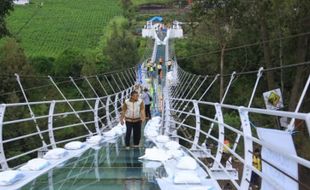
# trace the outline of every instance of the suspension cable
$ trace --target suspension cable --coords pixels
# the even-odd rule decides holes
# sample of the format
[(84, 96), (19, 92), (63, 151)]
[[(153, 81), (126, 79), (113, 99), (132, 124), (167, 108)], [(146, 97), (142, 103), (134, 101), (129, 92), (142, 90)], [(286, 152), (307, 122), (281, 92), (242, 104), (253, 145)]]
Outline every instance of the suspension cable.
[[(310, 33), (310, 32), (303, 32), (305, 33), (300, 33), (293, 35), (288, 36), (286, 37), (276, 38), (259, 42), (250, 43), (228, 48), (225, 48), (225, 52), (228, 51), (240, 49), (247, 47), (249, 47), (256, 46), (262, 44), (269, 43), (285, 39), (289, 39), (298, 37), (303, 36), (309, 35)], [(180, 60), (186, 59), (189, 58), (196, 57), (204, 55), (208, 55), (218, 53), (222, 51), (219, 49), (217, 50), (212, 51), (196, 54), (188, 56), (186, 56), (178, 58)]]
[[(53, 84), (46, 84), (44, 85), (36, 86), (24, 89), (25, 92), (28, 91), (36, 90), (48, 87), (53, 86)], [(116, 71), (114, 71), (103, 73), (96, 75), (85, 76), (88, 78), (94, 78), (100, 76), (107, 76), (112, 75), (119, 72), (117, 69)], [(32, 75), (19, 75), (21, 79), (22, 78), (30, 78), (47, 79), (48, 81), (49, 77), (48, 76)], [(58, 85), (62, 84), (71, 83), (71, 79), (68, 77), (54, 77), (57, 79), (68, 79), (66, 80), (60, 81), (58, 82), (54, 82)], [(2, 96), (10, 95), (15, 93), (19, 93), (23, 92), (20, 90), (15, 91), (7, 92), (0, 94), (0, 98)], [(0, 75), (0, 78), (11, 78), (11, 77), (15, 79), (15, 75), (12, 75), (7, 74), (3, 75)], [(76, 81), (82, 80), (86, 77), (82, 76), (80, 77), (71, 77)], [(136, 67), (132, 67), (127, 69), (126, 70), (129, 70)], [(124, 70), (120, 70), (123, 71), (125, 71)]]

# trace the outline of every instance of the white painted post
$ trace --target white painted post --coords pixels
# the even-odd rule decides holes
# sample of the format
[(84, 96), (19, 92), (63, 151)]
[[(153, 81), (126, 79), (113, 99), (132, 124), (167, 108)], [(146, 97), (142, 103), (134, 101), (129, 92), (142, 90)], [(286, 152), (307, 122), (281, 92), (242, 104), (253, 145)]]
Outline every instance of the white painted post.
[[(221, 104), (223, 104), (225, 100), (231, 85), (233, 80), (234, 80), (235, 76), (235, 73), (237, 72), (233, 72), (231, 76), (230, 80), (227, 86), (224, 94), (221, 101)], [(213, 129), (214, 125), (214, 123), (211, 123), (211, 125), (209, 129), (207, 134), (206, 139), (208, 139)], [(214, 118), (214, 120), (217, 119), (217, 113)]]
[[(222, 124), (218, 124), (219, 128), (218, 131), (219, 139), (218, 137), (219, 143), (218, 141), (218, 146), (215, 159), (215, 164), (214, 162), (213, 168), (218, 168), (218, 164), (216, 163), (220, 163), (222, 158), (223, 151), (224, 137), (224, 126)], [(218, 122), (220, 123), (224, 123), (224, 120), (221, 107), (219, 103), (215, 104), (216, 116)]]
[(252, 166), (252, 160), (253, 144), (251, 139), (246, 137), (250, 137), (252, 136), (250, 123), (248, 113), (243, 107), (239, 107), (238, 112), (239, 110), (239, 116), (240, 116), (243, 133), (244, 143), (244, 165), (242, 175), (243, 173), (240, 186), (241, 188), (239, 189), (247, 189), (249, 188), (249, 184), (251, 177), (252, 170), (250, 166)]
[[(247, 107), (250, 108), (252, 104), (252, 102), (254, 98), (257, 87), (259, 82), (262, 75), (263, 69), (263, 67), (260, 67), (257, 74), (257, 77), (252, 93)], [(235, 141), (234, 142), (233, 149), (231, 150), (235, 151), (239, 142), (241, 136), (242, 135), (238, 134)]]
[(53, 100), (50, 105), (48, 119), (48, 129), (49, 139), (52, 146), (52, 148), (56, 148), (57, 147), (56, 144), (54, 135), (53, 130), (53, 118), (54, 112), (56, 101)]
[(195, 111), (196, 125), (195, 130), (195, 134), (193, 142), (191, 149), (196, 149), (199, 142), (200, 132), (201, 127), (200, 122), (200, 112), (198, 104), (196, 100), (191, 101), (193, 102), (194, 109)]
[(107, 124), (110, 129), (111, 127), (111, 123), (109, 109), (109, 103), (111, 100), (110, 96), (108, 96), (106, 102), (106, 114)]
[[(98, 111), (100, 100), (101, 99), (97, 97), (95, 102), (94, 115), (94, 119), (96, 131), (98, 135), (101, 135), (101, 133), (99, 125), (99, 121), (102, 122), (99, 120)], [(103, 122), (102, 124), (102, 128), (104, 126)]]
[(118, 106), (118, 97), (119, 93), (115, 94), (114, 108), (115, 112), (115, 118), (119, 118), (119, 113), (118, 108), (117, 104)]
[(6, 108), (6, 104), (1, 104), (0, 107), (0, 162), (2, 170), (6, 170), (9, 169), (9, 168), (6, 158), (3, 145), (3, 124), (4, 116)]

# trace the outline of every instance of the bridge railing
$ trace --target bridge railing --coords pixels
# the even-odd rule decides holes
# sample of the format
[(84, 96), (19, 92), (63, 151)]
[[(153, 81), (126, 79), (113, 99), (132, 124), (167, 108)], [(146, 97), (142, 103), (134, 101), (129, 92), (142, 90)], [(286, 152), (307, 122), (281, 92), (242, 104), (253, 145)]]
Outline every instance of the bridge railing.
[[(248, 189), (251, 181), (251, 176), (252, 172), (257, 174), (263, 181), (276, 189), (284, 189), (283, 184), (275, 177), (270, 175), (266, 170), (260, 171), (253, 167), (252, 158), (256, 149), (264, 151), (268, 150), (284, 160), (289, 161), (293, 161), (296, 167), (303, 168), (304, 171), (310, 171), (310, 159), (308, 155), (301, 151), (303, 145), (296, 143), (295, 130), (297, 127), (303, 131), (304, 140), (308, 140), (308, 134), (310, 134), (310, 113), (300, 113), (300, 109), (309, 87), (310, 79), (310, 74), (304, 86), (304, 88), (296, 107), (295, 112), (273, 110), (261, 108), (251, 108), (255, 105), (263, 106), (262, 101), (254, 95), (265, 92), (267, 87), (259, 85), (265, 82), (263, 76), (264, 72), (276, 71), (280, 69), (288, 69), (309, 64), (309, 62), (288, 65), (283, 68), (276, 68), (266, 69), (260, 68), (256, 71), (251, 71), (240, 73), (233, 72), (231, 75), (225, 75), (226, 81), (226, 87), (220, 100), (216, 97), (219, 89), (216, 85), (221, 75), (205, 76), (192, 74), (182, 69), (178, 64), (175, 57), (174, 68), (177, 72), (173, 76), (177, 78), (178, 84), (176, 85), (167, 86), (166, 90), (164, 94), (165, 99), (164, 104), (165, 109), (163, 115), (163, 132), (180, 140), (182, 145), (186, 146), (194, 154), (207, 159), (205, 168), (209, 171), (210, 175), (219, 180), (229, 180), (238, 189)], [(285, 133), (295, 146), (293, 149), (298, 153), (294, 154), (281, 146), (281, 141), (274, 143), (270, 143), (263, 134), (269, 133), (263, 129), (267, 129)], [(284, 174), (285, 180), (297, 184), (297, 186), (310, 188), (305, 183), (305, 181), (299, 180), (298, 171), (294, 174), (279, 166), (271, 163), (266, 159), (263, 158), (263, 165), (267, 165), (275, 171)], [(233, 97), (228, 95), (235, 92), (233, 88), (240, 85), (236, 85), (237, 78), (242, 81), (247, 81), (247, 89), (243, 90), (250, 94), (249, 101), (246, 94), (242, 97), (234, 97), (239, 100), (248, 100), (247, 105), (234, 104)], [(280, 127), (279, 118), (286, 118), (288, 122), (286, 127)], [(252, 81), (253, 83), (253, 89), (249, 88)], [(224, 103), (225, 99), (228, 99), (228, 103)]]
[[(116, 121), (118, 121), (122, 102), (127, 98), (128, 98), (132, 88), (129, 88), (120, 92), (107, 96), (96, 98), (61, 100), (23, 103), (9, 104), (0, 104), (0, 135), (1, 167), (3, 170), (7, 169), (11, 166), (15, 166), (24, 162), (31, 157), (35, 157), (38, 151), (43, 151), (49, 148), (55, 148), (61, 144), (75, 140), (84, 140), (88, 137), (96, 134), (100, 134), (104, 129), (113, 127)], [(27, 107), (29, 104), (33, 109), (37, 106), (44, 107), (47, 109), (44, 114), (31, 117), (20, 118), (11, 120), (7, 114), (11, 114), (17, 111), (21, 112), (22, 110), (27, 113)], [(40, 129), (37, 132), (33, 127), (33, 122), (34, 118)], [(74, 107), (74, 111), (67, 106), (68, 103)], [(8, 153), (8, 150), (12, 151), (16, 150), (16, 154)], [(91, 109), (87, 105), (91, 105)], [(86, 104), (85, 101), (89, 102)]]
[[(59, 94), (63, 99), (58, 99), (46, 101), (38, 101), (32, 102), (28, 101), (28, 96), (33, 95), (26, 89), (24, 89), (19, 76), (16, 73), (16, 79), (20, 87), (25, 102), (21, 103), (4, 103), (0, 104), (0, 158), (1, 170), (6, 170), (10, 168), (15, 168), (24, 163), (30, 159), (41, 155), (50, 148), (55, 148), (62, 145), (67, 142), (75, 140), (84, 140), (93, 135), (99, 134), (107, 128), (113, 127), (119, 119), (121, 106), (125, 99), (128, 98), (138, 77), (135, 68), (130, 68), (121, 72), (88, 77), (79, 78), (79, 83), (71, 77), (69, 77), (69, 86), (60, 86), (52, 77), (48, 76), (51, 86), (56, 89), (55, 94)], [(74, 94), (79, 98), (73, 99), (67, 98), (68, 88), (72, 90), (76, 90), (77, 94)], [(95, 96), (94, 98), (86, 98), (86, 92)]]
[[(190, 125), (180, 121), (174, 120), (173, 118), (163, 121), (178, 126), (175, 130), (182, 128), (189, 129), (193, 135), (192, 137), (186, 137), (179, 133), (175, 133), (173, 129), (165, 130), (167, 134), (178, 138), (182, 141), (187, 143), (190, 150), (195, 150), (199, 149), (209, 155), (210, 160), (208, 166), (211, 166), (211, 170), (210, 174), (212, 177), (212, 169), (221, 169), (226, 174), (228, 178), (237, 189), (248, 189), (251, 178), (251, 173), (254, 172), (270, 184), (277, 189), (283, 189), (281, 184), (266, 172), (257, 170), (253, 165), (252, 162), (254, 147), (261, 149), (267, 149), (280, 155), (285, 159), (290, 160), (299, 165), (310, 169), (310, 162), (307, 158), (288, 152), (284, 149), (279, 148), (282, 142), (280, 140), (278, 145), (271, 144), (258, 137), (257, 128), (250, 119), (260, 114), (260, 118), (268, 118), (270, 121), (270, 117), (285, 117), (296, 120), (303, 121), (308, 129), (310, 128), (310, 113), (299, 113), (261, 109), (230, 105), (194, 100), (176, 98), (172, 98), (169, 100), (188, 102), (190, 107), (194, 108), (194, 112), (175, 108), (170, 108), (167, 110), (174, 114), (181, 113), (183, 118), (186, 115), (190, 117), (187, 119), (192, 121)], [(237, 113), (241, 126), (235, 126), (227, 123), (224, 113), (230, 113)], [(237, 166), (242, 175), (237, 181), (228, 171), (232, 168), (227, 166), (227, 164), (238, 163), (238, 164), (233, 164), (235, 168)], [(225, 143), (225, 140), (234, 138), (240, 136), (242, 143), (238, 143), (236, 147), (232, 147)], [(199, 111), (207, 106), (207, 109), (212, 109), (216, 114), (216, 118), (204, 115)], [(272, 165), (270, 166), (283, 173), (290, 179), (291, 179), (297, 183), (299, 183), (298, 177), (292, 176), (279, 168)], [(209, 139), (207, 145), (214, 144), (214, 148), (210, 151), (207, 150), (205, 145), (202, 139)], [(208, 129), (211, 123), (216, 126), (216, 130), (212, 133), (208, 133)], [(229, 155), (229, 159), (226, 158), (226, 167), (224, 162), (223, 164), (224, 155)], [(270, 126), (261, 126), (261, 128), (267, 128)]]

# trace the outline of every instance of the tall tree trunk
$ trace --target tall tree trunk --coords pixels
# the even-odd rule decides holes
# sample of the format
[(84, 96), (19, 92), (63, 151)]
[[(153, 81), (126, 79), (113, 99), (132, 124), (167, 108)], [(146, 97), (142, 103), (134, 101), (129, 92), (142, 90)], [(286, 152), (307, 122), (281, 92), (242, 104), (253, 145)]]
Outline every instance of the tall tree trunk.
[[(283, 65), (283, 53), (282, 40), (280, 39), (279, 44), (279, 57), (280, 67), (284, 66)], [(280, 72), (281, 88), (280, 87), (282, 93), (283, 91), (284, 93), (284, 86), (283, 73), (283, 69), (281, 69)], [(282, 36), (280, 32), (279, 37), (279, 38), (283, 37)]]
[[(269, 43), (263, 43), (264, 57), (265, 64), (265, 68), (271, 68), (273, 67), (271, 59), (271, 51)], [(267, 30), (266, 21), (263, 15), (260, 21), (261, 26), (260, 27), (262, 38), (263, 41), (267, 41), (268, 39), (268, 35)], [(266, 72), (268, 88), (270, 90), (275, 88), (275, 83), (274, 76), (272, 71), (267, 71), (269, 72)]]
[[(307, 76), (308, 78), (307, 72), (310, 70), (302, 66), (301, 66), (297, 68), (293, 85), (292, 84), (292, 88), (290, 96), (289, 107), (289, 111), (295, 111), (296, 106), (299, 99), (299, 96), (303, 86), (302, 87), (304, 81)], [(307, 51), (309, 48), (309, 36), (302, 36), (298, 38), (297, 46), (296, 59), (297, 64), (305, 61), (307, 56)]]
[(224, 92), (224, 82), (223, 80), (224, 76), (223, 78), (224, 70), (223, 72), (224, 68), (224, 56), (226, 44), (224, 44), (226, 43), (222, 44), (221, 49), (220, 64), (220, 101), (222, 100)]

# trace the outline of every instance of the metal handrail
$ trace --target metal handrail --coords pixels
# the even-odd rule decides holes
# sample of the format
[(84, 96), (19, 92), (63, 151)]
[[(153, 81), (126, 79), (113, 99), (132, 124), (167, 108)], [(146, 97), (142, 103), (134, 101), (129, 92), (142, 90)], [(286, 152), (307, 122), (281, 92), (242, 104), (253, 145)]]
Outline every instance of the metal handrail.
[[(281, 185), (273, 178), (265, 173), (257, 170), (252, 164), (253, 145), (259, 146), (270, 150), (298, 164), (310, 169), (310, 161), (301, 156), (289, 153), (252, 135), (251, 130), (251, 123), (249, 115), (260, 115), (276, 117), (285, 117), (292, 121), (296, 119), (304, 121), (309, 132), (310, 130), (310, 113), (292, 112), (288, 111), (270, 110), (259, 108), (252, 108), (251, 106), (261, 75), (262, 67), (258, 71), (257, 78), (251, 96), (248, 107), (240, 106), (236, 105), (224, 104), (224, 101), (216, 102), (205, 101), (201, 98), (197, 99), (191, 99), (195, 97), (193, 95), (190, 99), (184, 98), (184, 91), (180, 90), (184, 87), (188, 86), (188, 81), (184, 80), (184, 76), (188, 73), (183, 70), (176, 64), (177, 69), (182, 73), (181, 80), (176, 88), (172, 87), (166, 89), (170, 92), (165, 93), (165, 101), (168, 107), (165, 107), (165, 114), (169, 117), (163, 117), (163, 131), (167, 134), (190, 143), (192, 147), (200, 149), (202, 148), (198, 143), (200, 138), (200, 134), (203, 135), (202, 138), (210, 139), (218, 145), (217, 151), (209, 156), (213, 161), (213, 167), (221, 169), (225, 173), (227, 174), (226, 170), (220, 163), (224, 148), (230, 155), (230, 156), (227, 162), (231, 162), (232, 157), (236, 158), (239, 162), (243, 164), (243, 171), (240, 179), (238, 177), (240, 184), (236, 184), (233, 178), (228, 178), (237, 189), (248, 189), (252, 171), (257, 174), (264, 180), (277, 189), (281, 189)], [(225, 108), (225, 113), (229, 112), (234, 113), (239, 113), (239, 117), (241, 121), (241, 126), (235, 127), (225, 123), (222, 111)], [(217, 126), (218, 130), (218, 136), (212, 135), (209, 127), (209, 131), (205, 131), (206, 128), (200, 130), (200, 120), (209, 121), (211, 126)], [(229, 134), (234, 134), (238, 136), (233, 148), (224, 144), (225, 134), (228, 132), (224, 129), (231, 131)], [(190, 139), (182, 137), (176, 132), (181, 126), (184, 130), (189, 129), (194, 133)], [(199, 111), (199, 107), (206, 106), (213, 107), (216, 114), (210, 117), (208, 114), (212, 114), (213, 111), (202, 114)], [(236, 148), (237, 148), (240, 137), (244, 140), (243, 154), (237, 153)], [(283, 173), (288, 177), (298, 183), (303, 184), (277, 167), (270, 165), (277, 170)], [(191, 124), (186, 124), (186, 121), (189, 116), (195, 120), (196, 120), (196, 126)], [(195, 92), (206, 93), (206, 90), (198, 89)], [(309, 84), (307, 83), (304, 88), (303, 92), (308, 88)], [(301, 96), (299, 104), (304, 97), (304, 92)], [(181, 121), (173, 120), (178, 117)], [(173, 127), (170, 131), (165, 128)], [(229, 88), (230, 85), (227, 86), (226, 93)], [(169, 101), (174, 103), (169, 105)], [(190, 107), (189, 104), (195, 105)]]
[[(46, 148), (55, 147), (59, 144), (71, 141), (73, 140), (82, 139), (91, 135), (92, 134), (85, 134), (68, 139), (64, 139), (55, 141), (54, 132), (68, 128), (77, 127), (88, 125), (92, 125), (98, 122), (102, 123), (102, 119), (106, 118), (107, 116), (111, 117), (113, 113), (118, 113), (125, 98), (127, 98), (129, 94), (128, 93), (133, 86), (132, 81), (126, 81), (126, 87), (128, 84), (132, 85), (128, 87), (128, 88), (112, 94), (101, 97), (93, 98), (71, 99), (44, 101), (31, 102), (19, 103), (1, 104), (2, 107), (9, 109), (15, 109), (24, 106), (49, 105), (53, 105), (52, 109), (49, 113), (42, 115), (32, 115), (32, 117), (21, 118), (17, 119), (7, 120), (0, 122), (0, 126), (1, 134), (3, 134), (2, 130), (9, 125), (20, 124), (31, 121), (34, 119), (38, 122), (42, 121), (46, 121), (54, 118), (79, 114), (80, 122), (76, 123), (72, 123), (65, 125), (59, 126), (55, 126), (51, 123), (47, 129), (37, 131), (29, 134), (25, 134), (20, 136), (16, 136), (8, 139), (3, 139), (2, 135), (0, 141), (2, 147), (0, 153), (1, 170), (5, 170), (9, 168), (8, 162), (19, 159), (24, 156), (32, 154), (41, 150), (43, 147), (37, 147), (6, 159), (4, 145), (10, 143), (37, 136), (42, 135), (48, 135), (50, 139), (49, 141), (46, 141)], [(57, 113), (53, 113), (55, 109), (55, 105), (63, 104), (68, 103), (83, 103), (83, 105), (86, 101), (91, 109), (75, 110), (65, 111)], [(83, 115), (88, 114), (94, 114), (100, 111), (106, 112), (105, 107), (111, 107), (108, 109), (109, 113), (103, 114), (103, 117), (98, 117), (97, 121), (92, 118), (87, 120), (81, 119)], [(95, 106), (89, 105), (94, 103), (99, 100), (102, 105), (96, 109)], [(104, 125), (102, 124), (102, 130), (99, 130), (100, 134), (103, 129), (108, 128), (105, 126), (114, 127), (109, 125), (113, 124), (112, 123)], [(91, 130), (93, 135), (98, 134), (98, 131), (94, 133), (93, 128), (88, 128)], [(110, 100), (104, 103), (101, 101), (106, 99)], [(5, 109), (0, 114), (5, 115)], [(123, 76), (125, 80), (126, 79), (125, 75), (118, 75)], [(85, 115), (89, 118), (91, 115)], [(111, 120), (115, 121), (116, 117)], [(125, 83), (121, 86), (125, 87)], [(118, 80), (121, 80), (120, 76)], [(116, 107), (119, 103), (120, 105)]]
[[(209, 121), (215, 124), (222, 125), (223, 127), (232, 131), (246, 139), (248, 139), (252, 142), (256, 143), (261, 146), (270, 149), (275, 152), (296, 162), (297, 163), (302, 165), (310, 169), (310, 161), (298, 156), (288, 154), (278, 148), (266, 143), (255, 137), (244, 134), (243, 129), (241, 131), (225, 123), (220, 122), (216, 119), (205, 116), (201, 114), (198, 115), (189, 111), (180, 110), (171, 108), (168, 108), (167, 112), (176, 112), (184, 114), (188, 116), (195, 116)], [(230, 109), (234, 111), (244, 111), (248, 114), (251, 113), (267, 115), (272, 116), (283, 116), (288, 117), (294, 119), (298, 119), (303, 120), (309, 125), (310, 113), (300, 113), (283, 111), (269, 110), (262, 109), (256, 108), (246, 108), (242, 106), (229, 105), (210, 102), (201, 101), (185, 99), (177, 98), (169, 98), (174, 100), (195, 103), (202, 105), (217, 106), (221, 108)], [(272, 184), (276, 187), (282, 187), (273, 180), (269, 178), (252, 166), (252, 163), (248, 163), (239, 155), (232, 149), (226, 145), (217, 138), (209, 134), (209, 137), (223, 147), (243, 164), (244, 164), (244, 167), (251, 168), (251, 170), (267, 181)], [(173, 123), (183, 127), (189, 128), (193, 130), (197, 130), (197, 128), (183, 123), (172, 120), (165, 120), (165, 122)], [(177, 137), (193, 144), (194, 144), (195, 140), (191, 140), (178, 136)], [(199, 133), (203, 134), (205, 137), (208, 136), (208, 133), (200, 129), (199, 128)], [(216, 163), (216, 158), (212, 156), (211, 157)], [(241, 186), (236, 186), (237, 189), (242, 189)], [(195, 147), (201, 147), (197, 144), (195, 144)], [(298, 180), (291, 177), (293, 179), (298, 181)], [(171, 135), (173, 133), (168, 133)]]

